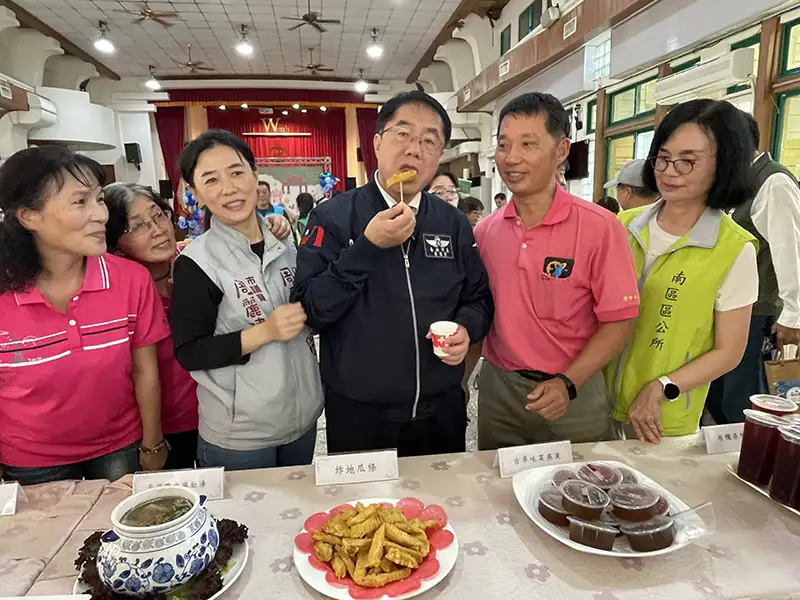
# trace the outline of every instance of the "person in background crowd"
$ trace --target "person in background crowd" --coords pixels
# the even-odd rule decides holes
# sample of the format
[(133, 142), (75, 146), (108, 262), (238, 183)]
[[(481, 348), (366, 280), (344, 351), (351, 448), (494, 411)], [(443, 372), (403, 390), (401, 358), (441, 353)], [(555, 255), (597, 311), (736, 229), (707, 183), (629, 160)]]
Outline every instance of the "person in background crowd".
[(429, 186), (428, 191), (432, 194), (458, 208), (460, 196), (458, 182), (453, 174), (445, 170), (441, 170), (436, 175)]
[(313, 337), (305, 325), (306, 315), (301, 306), (288, 301), (295, 279), (296, 250), (293, 243), (281, 243), (256, 214), (258, 180), (253, 152), (240, 138), (226, 131), (210, 129), (185, 146), (180, 158), (181, 174), (199, 201), (214, 213), (210, 229), (186, 247), (174, 264), (173, 304), (181, 308), (172, 312), (176, 360), (198, 381), (199, 417), (198, 463), (203, 467), (222, 466), (230, 470), (309, 464), (313, 456), (316, 437), (316, 422), (322, 410), (322, 395)]
[(610, 196), (606, 196), (596, 203), (600, 206), (608, 210), (616, 215), (620, 212), (620, 206), (616, 199)]
[(260, 179), (258, 182), (258, 201), (256, 211), (259, 217), (263, 219), (269, 216), (276, 215), (285, 216), (285, 211), (283, 207), (273, 204), (271, 200), (271, 189), (269, 183)]
[(495, 206), (496, 204), (497, 209), (503, 208), (507, 203), (507, 198), (506, 194), (501, 192), (496, 194), (494, 198)]
[(617, 177), (603, 186), (607, 190), (617, 187), (617, 200), (622, 210), (628, 210), (652, 204), (658, 199), (659, 194), (647, 188), (644, 182), (644, 173), (647, 161), (643, 159), (635, 159), (624, 165)]
[(57, 145), (27, 148), (9, 157), (0, 169), (0, 417), (0, 461), (4, 477), (28, 485), (68, 479), (117, 479), (140, 468), (155, 470), (162, 469), (168, 452), (162, 433), (157, 346), (170, 332), (151, 274), (140, 265), (106, 253), (106, 223), (108, 216), (102, 193), (104, 170), (96, 161)]
[(710, 382), (737, 367), (746, 347), (752, 306), (758, 296), (755, 238), (722, 212), (743, 205), (753, 193), (750, 165), (755, 147), (742, 113), (729, 103), (705, 99), (679, 104), (670, 111), (655, 133), (644, 175), (645, 186), (662, 196), (658, 203), (623, 213), (620, 217), (627, 230), (641, 289), (641, 306), (634, 336), (621, 354), (608, 367), (609, 386), (616, 399), (614, 417), (625, 436), (634, 435), (644, 441), (658, 444), (663, 437), (693, 434), (698, 428)]
[[(558, 169), (569, 155), (569, 115), (555, 96), (530, 92), (511, 101), (501, 110), (495, 161), (504, 182), (513, 195), (508, 205), (480, 222), (474, 233), (488, 274), (496, 306), (495, 322), (482, 347), (485, 360), (479, 379), (479, 448), (488, 449), (568, 439), (578, 443), (611, 439), (611, 406), (601, 369), (621, 348), (632, 332), (638, 311), (637, 283), (625, 232), (613, 213), (569, 194), (558, 183)], [(471, 371), (482, 350), (478, 345), (470, 353), (467, 372)]]
[[(790, 171), (772, 159), (769, 153), (756, 152), (752, 161), (751, 172), (758, 190), (754, 197), (732, 211), (732, 218), (758, 240), (757, 264), (759, 281), (757, 301), (753, 307), (747, 344), (743, 358), (737, 367), (712, 383), (708, 397), (707, 406), (711, 415), (718, 424), (744, 421), (743, 409), (750, 407), (749, 396), (768, 392), (763, 353), (764, 341), (774, 332), (778, 348), (791, 344), (800, 344), (800, 190), (797, 180)], [(742, 113), (748, 124), (754, 146), (758, 147), (761, 136), (757, 122), (749, 113)]]
[(471, 226), (474, 228), (482, 218), (485, 208), (482, 202), (478, 199), (472, 196), (468, 196), (459, 200), (459, 208), (465, 215)]
[(299, 212), (296, 230), (297, 243), (299, 244), (307, 227), (308, 217), (314, 207), (314, 199), (311, 194), (305, 192), (298, 194), (296, 199), (297, 207)]
[[(149, 187), (126, 183), (115, 183), (104, 188), (104, 195), (109, 214), (106, 230), (106, 238), (109, 251), (134, 261), (147, 268), (157, 288), (167, 316), (171, 315), (172, 262), (177, 254), (175, 230), (169, 205)], [(198, 415), (197, 384), (175, 359), (172, 335), (158, 342), (157, 350), (162, 399), (161, 419), (164, 436), (170, 446), (165, 470), (194, 468), (196, 459)]]
[[(423, 92), (414, 91), (395, 96), (384, 105), (378, 116), (374, 145), (379, 165), (375, 177), (368, 185), (347, 192), (314, 209), (299, 251), (295, 298), (304, 305), (310, 326), (320, 331), (322, 376), (325, 386), (328, 451), (337, 453), (396, 447), (401, 456), (465, 451), (466, 399), (461, 387), (462, 365), (471, 341), (481, 341), (490, 327), (494, 308), (486, 274), (475, 246), (471, 228), (460, 213), (423, 189), (432, 180), (444, 148), (451, 135), (451, 121), (441, 104)], [(458, 324), (457, 332), (448, 340), (447, 356), (438, 359), (427, 337), (431, 323), (448, 319)], [(391, 186), (387, 183), (394, 174), (414, 172), (409, 181)]]
[(559, 186), (566, 190), (567, 186), (566, 174), (569, 169), (569, 162), (566, 158), (558, 167), (557, 172), (557, 182)]

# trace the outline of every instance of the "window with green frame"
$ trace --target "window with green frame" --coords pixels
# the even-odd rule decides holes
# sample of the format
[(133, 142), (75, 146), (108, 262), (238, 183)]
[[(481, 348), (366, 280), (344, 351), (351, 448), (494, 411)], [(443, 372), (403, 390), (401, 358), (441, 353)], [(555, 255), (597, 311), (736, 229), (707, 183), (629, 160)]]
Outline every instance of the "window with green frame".
[(609, 124), (614, 125), (639, 117), (654, 113), (656, 108), (655, 93), (656, 77), (609, 95)]
[(523, 39), (539, 25), (541, 21), (542, 9), (542, 0), (536, 0), (520, 13), (519, 18), (518, 41)]
[[(731, 45), (731, 50), (734, 50), (742, 48), (755, 48), (755, 55), (753, 71), (754, 75), (758, 73), (758, 68), (760, 49), (760, 34), (756, 34), (756, 35)], [(749, 86), (745, 84), (732, 86), (727, 89), (727, 94), (734, 94), (749, 89)]]
[[(610, 181), (617, 177), (622, 168), (630, 161), (634, 159), (648, 157), (654, 133), (652, 127), (640, 131), (613, 137), (607, 139), (608, 148), (606, 170), (606, 181)], [(616, 189), (610, 189), (611, 195), (616, 195)]]
[(698, 64), (702, 60), (699, 56), (680, 64), (673, 68), (673, 74), (678, 73), (694, 66)]
[(784, 24), (782, 38), (783, 42), (781, 56), (781, 76), (785, 76), (800, 73), (800, 18)]
[(800, 89), (792, 92), (779, 96), (778, 101), (777, 127), (774, 144), (774, 151), (775, 159), (792, 171), (796, 176), (800, 178)]
[(502, 56), (510, 50), (511, 46), (511, 26), (510, 24), (500, 33), (500, 55)]
[(597, 100), (593, 100), (588, 103), (587, 108), (587, 133), (591, 134), (595, 131), (596, 127), (597, 119)]

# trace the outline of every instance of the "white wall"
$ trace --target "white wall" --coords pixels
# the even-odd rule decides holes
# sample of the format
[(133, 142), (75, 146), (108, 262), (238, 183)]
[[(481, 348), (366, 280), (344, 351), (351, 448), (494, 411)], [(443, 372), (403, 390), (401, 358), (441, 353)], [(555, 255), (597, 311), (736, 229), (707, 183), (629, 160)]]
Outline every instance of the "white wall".
[[(538, 27), (521, 40), (518, 40), (519, 32), (519, 16), (526, 8), (532, 4), (533, 0), (511, 0), (502, 11), (501, 16), (495, 26), (495, 33), (496, 39), (494, 60), (500, 57), (500, 34), (510, 23), (511, 27), (511, 46), (512, 48), (522, 41), (534, 36), (541, 32), (542, 28)], [(552, 4), (560, 7), (562, 15), (583, 2), (585, 0), (553, 0)], [(542, 3), (543, 7), (547, 3), (543, 1)]]

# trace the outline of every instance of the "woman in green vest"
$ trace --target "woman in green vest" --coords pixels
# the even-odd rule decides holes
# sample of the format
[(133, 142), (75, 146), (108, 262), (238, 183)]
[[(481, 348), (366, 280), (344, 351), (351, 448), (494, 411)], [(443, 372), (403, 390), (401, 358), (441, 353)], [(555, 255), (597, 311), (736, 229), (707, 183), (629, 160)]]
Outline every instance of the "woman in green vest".
[(752, 305), (757, 300), (758, 282), (755, 239), (724, 212), (745, 202), (755, 191), (749, 176), (754, 147), (743, 114), (728, 102), (703, 99), (680, 104), (670, 111), (655, 133), (644, 174), (645, 185), (661, 194), (657, 203), (621, 213), (620, 218), (628, 232), (639, 283), (640, 311), (634, 335), (622, 352), (607, 368), (609, 388), (615, 393), (614, 419), (624, 434), (658, 444), (663, 436), (685, 435), (697, 432), (710, 382), (738, 366), (746, 346)]

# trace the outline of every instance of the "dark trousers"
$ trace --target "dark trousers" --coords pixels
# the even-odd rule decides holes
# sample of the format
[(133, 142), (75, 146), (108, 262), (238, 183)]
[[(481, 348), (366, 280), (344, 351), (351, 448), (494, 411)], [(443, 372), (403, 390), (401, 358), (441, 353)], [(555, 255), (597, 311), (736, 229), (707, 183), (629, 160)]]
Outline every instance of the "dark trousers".
[(764, 362), (767, 358), (763, 353), (765, 339), (770, 339), (774, 317), (753, 315), (751, 319), (748, 341), (743, 358), (735, 369), (714, 381), (710, 387), (706, 403), (706, 407), (717, 424), (739, 423), (744, 421), (743, 410), (752, 407), (749, 399), (751, 395), (768, 393)]
[(7, 480), (18, 481), (20, 485), (32, 485), (64, 480), (97, 479), (107, 479), (111, 481), (115, 481), (127, 474), (133, 473), (139, 470), (139, 441), (121, 449), (99, 457), (78, 463), (48, 467), (24, 467), (2, 466), (3, 475)]
[(412, 420), (410, 407), (404, 417), (397, 414), (396, 407), (375, 403), (359, 402), (326, 390), (326, 433), (329, 453), (343, 453), (396, 448), (400, 457), (464, 452), (467, 421), (466, 402), (463, 390), (459, 387), (432, 398), (426, 396), (423, 411), (418, 411), (418, 418)]
[(195, 467), (198, 444), (198, 430), (191, 430), (189, 431), (166, 434), (164, 436), (171, 448), (165, 465), (164, 470), (170, 470), (191, 469)]

